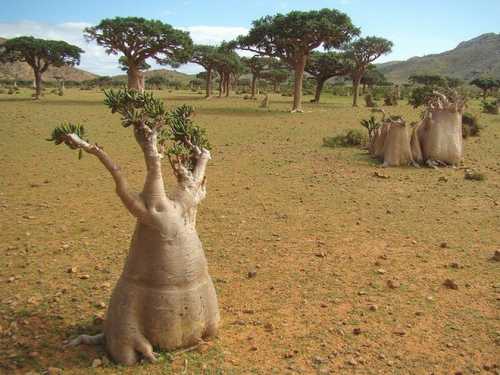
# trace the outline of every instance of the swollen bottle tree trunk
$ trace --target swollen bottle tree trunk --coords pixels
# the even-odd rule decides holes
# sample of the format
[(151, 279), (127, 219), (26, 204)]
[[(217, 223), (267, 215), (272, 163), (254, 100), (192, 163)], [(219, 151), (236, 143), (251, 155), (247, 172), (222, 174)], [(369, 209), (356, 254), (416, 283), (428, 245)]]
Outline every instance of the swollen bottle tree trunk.
[[(110, 173), (116, 183), (116, 192), (129, 212), (138, 219), (124, 269), (113, 291), (104, 324), (104, 333), (94, 336), (82, 335), (69, 342), (69, 346), (104, 341), (107, 352), (116, 363), (131, 365), (144, 358), (153, 362), (156, 358), (153, 347), (170, 350), (197, 345), (202, 340), (216, 335), (220, 318), (215, 290), (208, 272), (207, 261), (196, 228), (197, 206), (206, 195), (205, 174), (210, 155), (204, 132), (192, 124), (190, 116), (193, 109), (183, 106), (168, 114), (163, 108), (162, 102), (147, 94), (140, 94), (134, 91), (116, 92), (106, 92), (108, 105), (123, 116), (124, 126), (133, 125), (135, 138), (144, 155), (146, 174), (144, 186), (140, 194), (130, 192), (126, 181), (119, 167), (110, 158), (101, 147), (83, 140), (83, 128), (76, 125), (63, 125), (54, 131), (52, 138), (56, 143), (64, 143), (74, 149), (79, 149), (97, 157)], [(166, 194), (161, 167), (161, 155), (166, 152), (177, 181), (177, 188), (170, 194)], [(172, 139), (160, 138), (164, 126), (171, 127)], [(137, 112), (133, 119), (128, 115), (133, 107)], [(174, 145), (165, 151), (167, 141), (173, 141)]]
[(411, 145), (415, 160), (423, 162), (430, 166), (443, 165), (450, 165), (457, 166), (462, 162), (463, 154), (462, 119), (464, 104), (463, 99), (457, 95), (451, 96), (446, 96), (435, 91), (434, 95), (428, 103), (424, 119), (416, 126), (412, 134)]

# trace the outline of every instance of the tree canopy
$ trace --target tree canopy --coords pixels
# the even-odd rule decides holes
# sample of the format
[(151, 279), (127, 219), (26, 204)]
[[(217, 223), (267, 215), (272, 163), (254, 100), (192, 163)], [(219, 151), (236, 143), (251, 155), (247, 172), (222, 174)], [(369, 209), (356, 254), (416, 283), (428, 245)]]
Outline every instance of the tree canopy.
[(138, 17), (117, 17), (110, 19), (104, 19), (98, 25), (86, 28), (84, 33), (87, 40), (95, 40), (97, 44), (103, 46), (108, 54), (115, 54), (122, 53), (126, 59), (127, 72), (129, 77), (129, 87), (141, 91), (143, 90), (143, 80), (140, 72), (146, 60), (150, 58), (162, 65), (170, 65), (175, 67), (188, 61), (192, 53), (192, 41), (188, 33), (174, 28), (170, 25), (157, 20), (149, 20)]
[(340, 76), (348, 74), (349, 70), (349, 66), (343, 53), (335, 52), (324, 52), (312, 51), (305, 66), (305, 71), (314, 77), (316, 81), (316, 91), (314, 101), (315, 103), (319, 103), (321, 93), (324, 83), (329, 79), (336, 76)]
[(496, 80), (492, 78), (477, 78), (472, 81), (469, 83), (479, 88), (483, 91), (483, 98), (486, 99), (488, 91), (496, 88), (500, 88), (500, 80)]
[(351, 60), (351, 75), (353, 79), (353, 106), (357, 105), (358, 90), (361, 79), (365, 72), (368, 66), (378, 58), (383, 55), (391, 52), (393, 44), (392, 42), (384, 38), (369, 36), (371, 37), (360, 38), (349, 44), (349, 45), (346, 49), (346, 55), (349, 60)]
[(295, 69), (294, 100), (292, 111), (302, 111), (301, 106), (302, 87), (304, 68), (308, 57), (311, 51), (321, 46), (327, 49), (342, 47), (354, 36), (359, 34), (359, 29), (352, 24), (351, 20), (346, 14), (334, 9), (325, 8), (320, 10), (306, 11), (293, 11), (287, 14), (277, 14), (273, 16), (267, 16), (254, 21), (251, 29), (247, 35), (238, 37), (235, 43), (240, 49), (247, 50), (263, 55), (279, 58)]

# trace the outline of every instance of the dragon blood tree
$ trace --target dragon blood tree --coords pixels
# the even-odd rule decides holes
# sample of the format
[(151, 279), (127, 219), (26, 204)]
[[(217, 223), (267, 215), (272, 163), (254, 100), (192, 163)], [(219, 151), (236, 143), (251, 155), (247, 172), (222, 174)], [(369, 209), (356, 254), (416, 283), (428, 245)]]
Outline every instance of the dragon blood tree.
[[(65, 124), (55, 128), (49, 140), (97, 157), (114, 179), (118, 196), (137, 222), (124, 269), (113, 291), (106, 316), (103, 333), (95, 336), (82, 335), (70, 341), (68, 345), (105, 343), (106, 350), (113, 360), (121, 364), (130, 365), (136, 363), (141, 357), (150, 361), (155, 361), (154, 346), (163, 350), (170, 350), (196, 345), (200, 340), (216, 335), (220, 317), (215, 289), (208, 273), (207, 261), (195, 227), (197, 207), (206, 194), (206, 182), (205, 171), (210, 158), (209, 145), (204, 130), (192, 123), (192, 107), (182, 106), (167, 112), (162, 102), (150, 93), (139, 93), (134, 90), (106, 91), (105, 103), (113, 113), (118, 112), (122, 117), (122, 126), (132, 128), (136, 140), (144, 155), (146, 174), (143, 190), (139, 194), (131, 192), (120, 168), (100, 146), (85, 139), (83, 125)], [(162, 175), (161, 161), (164, 155), (168, 158), (177, 182), (176, 190), (167, 195)]]

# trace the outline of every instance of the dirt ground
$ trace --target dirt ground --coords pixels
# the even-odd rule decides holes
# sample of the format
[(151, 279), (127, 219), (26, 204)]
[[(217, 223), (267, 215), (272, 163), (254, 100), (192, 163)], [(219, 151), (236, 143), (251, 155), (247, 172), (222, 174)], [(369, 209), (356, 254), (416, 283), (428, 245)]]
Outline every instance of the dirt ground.
[[(61, 368), (64, 374), (489, 374), (500, 373), (500, 263), (490, 259), (500, 247), (500, 116), (480, 114), (478, 102), (472, 102), (468, 110), (479, 115), (483, 133), (465, 142), (465, 166), (485, 173), (486, 181), (464, 180), (464, 169), (393, 168), (381, 169), (362, 148), (322, 148), (322, 138), (353, 128), (362, 129), (358, 121), (369, 116), (368, 108), (351, 109), (349, 98), (325, 96), (322, 105), (305, 104), (306, 114), (288, 114), (290, 98), (272, 95), (270, 110), (258, 108), (259, 102), (233, 97), (206, 101), (195, 93), (158, 91), (170, 107), (186, 103), (196, 106), (196, 122), (207, 129), (213, 148), (213, 159), (208, 170), (208, 194), (198, 213), (198, 227), (218, 294), (223, 322), (217, 339), (186, 353), (162, 353), (160, 362), (125, 368), (109, 363), (101, 346), (62, 349), (62, 341), (82, 332), (98, 332), (112, 288), (120, 274), (134, 223), (115, 195), (112, 180), (98, 162), (88, 155), (78, 161), (77, 153), (45, 141), (54, 126), (64, 121), (84, 123), (90, 139), (99, 143), (122, 167), (132, 185), (139, 189), (143, 178), (143, 164), (130, 131), (119, 126), (119, 116), (109, 114), (100, 92), (69, 90), (64, 97), (49, 95), (37, 103), (29, 99), (30, 92), (0, 96), (0, 374), (41, 374), (49, 367)], [(419, 112), (404, 104), (389, 109), (391, 114), (401, 114), (409, 121), (419, 118)], [(168, 163), (164, 164), (169, 186), (174, 184)], [(458, 289), (442, 285), (449, 278)]]

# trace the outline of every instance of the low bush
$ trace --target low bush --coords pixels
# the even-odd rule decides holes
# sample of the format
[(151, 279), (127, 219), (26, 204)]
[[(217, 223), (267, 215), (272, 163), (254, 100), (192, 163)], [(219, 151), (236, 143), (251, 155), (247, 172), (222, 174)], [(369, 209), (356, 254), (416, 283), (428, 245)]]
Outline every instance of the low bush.
[(327, 147), (347, 147), (360, 146), (364, 144), (366, 140), (365, 136), (363, 134), (360, 130), (354, 129), (350, 129), (352, 130), (348, 130), (341, 134), (336, 136), (323, 138), (323, 145)]
[(481, 126), (479, 125), (477, 117), (468, 112), (465, 112), (462, 117), (462, 132), (463, 138), (467, 138), (470, 136), (479, 136), (480, 130), (481, 130)]

